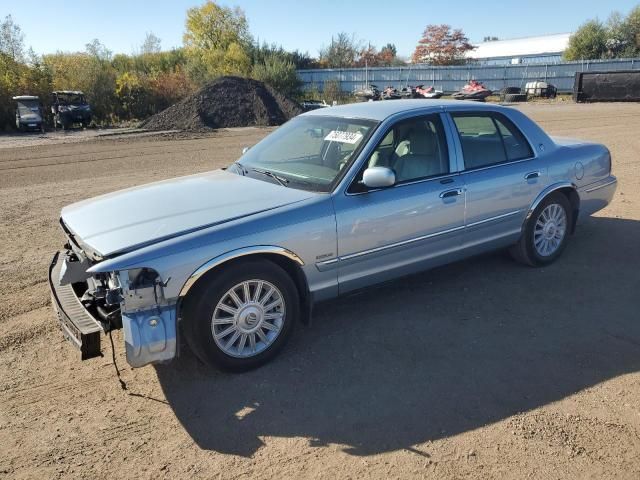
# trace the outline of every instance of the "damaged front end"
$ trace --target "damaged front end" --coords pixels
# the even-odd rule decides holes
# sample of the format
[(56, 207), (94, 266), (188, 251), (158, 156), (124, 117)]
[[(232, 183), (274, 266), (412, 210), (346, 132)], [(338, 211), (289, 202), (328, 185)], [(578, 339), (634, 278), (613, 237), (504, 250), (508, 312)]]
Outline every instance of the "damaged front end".
[(89, 269), (99, 261), (95, 253), (86, 254), (72, 235), (68, 235), (69, 240), (64, 251), (56, 252), (49, 269), (49, 279), (53, 307), (57, 314), (63, 334), (79, 349), (83, 360), (101, 355), (100, 346), (100, 336), (113, 330), (123, 328), (124, 332), (127, 361), (132, 367), (140, 367), (148, 364), (169, 361), (177, 355), (176, 301), (168, 301), (163, 294), (169, 279), (163, 281), (158, 273), (151, 269), (142, 268), (104, 273), (89, 273)]

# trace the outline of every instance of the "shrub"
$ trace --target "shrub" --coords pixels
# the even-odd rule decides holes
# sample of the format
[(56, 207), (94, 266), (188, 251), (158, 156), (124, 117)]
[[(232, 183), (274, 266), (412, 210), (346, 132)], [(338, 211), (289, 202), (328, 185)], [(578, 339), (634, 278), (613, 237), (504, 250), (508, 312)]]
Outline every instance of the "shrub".
[(295, 66), (292, 61), (286, 60), (279, 56), (272, 55), (264, 59), (264, 62), (256, 63), (253, 67), (252, 77), (268, 84), (280, 92), (290, 96), (297, 96), (302, 82), (298, 78)]

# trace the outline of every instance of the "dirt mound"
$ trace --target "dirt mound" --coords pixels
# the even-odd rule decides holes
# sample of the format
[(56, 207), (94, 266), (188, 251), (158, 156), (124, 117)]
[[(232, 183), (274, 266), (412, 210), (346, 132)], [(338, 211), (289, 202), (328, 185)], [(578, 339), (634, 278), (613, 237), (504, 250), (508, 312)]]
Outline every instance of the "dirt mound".
[(268, 126), (279, 125), (302, 112), (301, 107), (294, 101), (276, 91), (271, 87), (259, 81), (239, 77), (225, 76), (212, 81), (195, 93), (143, 122), (140, 127), (151, 130), (175, 130), (200, 131), (218, 128), (252, 126)]

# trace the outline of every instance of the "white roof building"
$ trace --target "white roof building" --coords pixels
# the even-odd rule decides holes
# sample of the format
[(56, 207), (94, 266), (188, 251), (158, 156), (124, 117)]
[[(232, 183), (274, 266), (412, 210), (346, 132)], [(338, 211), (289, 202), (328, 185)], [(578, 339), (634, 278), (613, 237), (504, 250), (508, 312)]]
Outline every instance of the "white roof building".
[(560, 33), (540, 36), (491, 41), (474, 44), (475, 49), (466, 53), (467, 58), (476, 60), (482, 63), (492, 63), (496, 64), (505, 63), (527, 63), (559, 60), (562, 54), (569, 44), (569, 39), (572, 33)]

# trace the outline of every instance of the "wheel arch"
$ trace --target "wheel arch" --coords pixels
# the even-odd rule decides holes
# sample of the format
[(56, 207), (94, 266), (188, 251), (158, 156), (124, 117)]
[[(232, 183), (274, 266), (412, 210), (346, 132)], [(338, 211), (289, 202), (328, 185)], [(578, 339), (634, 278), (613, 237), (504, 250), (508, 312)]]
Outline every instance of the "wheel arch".
[(178, 314), (180, 319), (183, 303), (189, 298), (189, 294), (197, 290), (198, 286), (204, 284), (208, 277), (243, 261), (261, 259), (271, 261), (279, 266), (292, 278), (300, 295), (301, 317), (303, 323), (310, 323), (312, 304), (311, 296), (306, 276), (301, 267), (305, 264), (298, 255), (285, 248), (274, 246), (257, 246), (253, 247), (247, 247), (231, 251), (213, 258), (196, 269), (187, 280), (181, 289), (178, 299)]
[(535, 210), (542, 201), (552, 193), (561, 193), (567, 198), (572, 208), (572, 222), (570, 230), (570, 233), (574, 233), (579, 212), (580, 204), (580, 199), (576, 185), (570, 182), (561, 182), (549, 186), (539, 194), (531, 205), (527, 213), (523, 227), (530, 218)]

